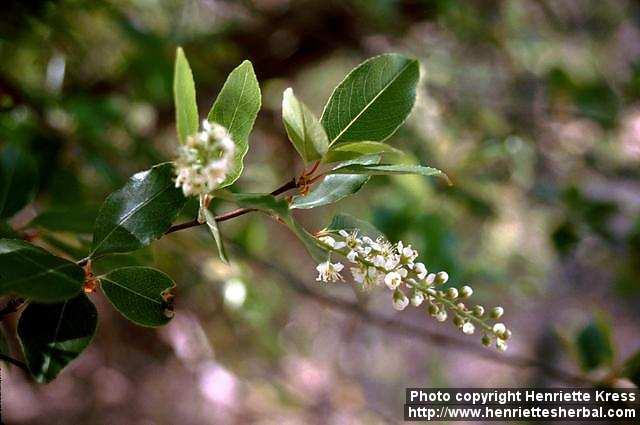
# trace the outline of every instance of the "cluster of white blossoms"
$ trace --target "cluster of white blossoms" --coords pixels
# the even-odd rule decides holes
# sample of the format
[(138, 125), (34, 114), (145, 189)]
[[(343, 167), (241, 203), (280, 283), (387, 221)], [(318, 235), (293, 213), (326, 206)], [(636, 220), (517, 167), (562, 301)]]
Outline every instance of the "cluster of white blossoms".
[(203, 120), (202, 125), (202, 131), (187, 137), (186, 141), (179, 149), (179, 155), (175, 162), (176, 176), (175, 183), (177, 187), (181, 187), (185, 196), (204, 195), (211, 193), (224, 181), (232, 164), (235, 150), (235, 144), (226, 128), (216, 123)]
[[(503, 314), (503, 307), (494, 307), (485, 316), (485, 308), (479, 304), (469, 308), (463, 302), (472, 295), (474, 290), (469, 286), (441, 288), (449, 279), (447, 272), (430, 273), (424, 264), (416, 261), (418, 254), (416, 250), (400, 241), (394, 244), (380, 236), (375, 240), (365, 236), (360, 236), (357, 230), (349, 232), (341, 230), (336, 233), (320, 235), (317, 239), (327, 251), (343, 255), (353, 266), (349, 268), (354, 281), (366, 289), (376, 286), (386, 286), (392, 293), (393, 307), (398, 310), (403, 310), (410, 304), (417, 307), (426, 303), (428, 313), (438, 321), (443, 323), (451, 315), (454, 323), (464, 334), (474, 334), (477, 326), (483, 330), (482, 342), (486, 347), (494, 344), (498, 350), (505, 351), (512, 332), (502, 323), (487, 324), (486, 318), (498, 320)], [(332, 263), (330, 259), (317, 266), (318, 276), (316, 280), (324, 282), (344, 281), (340, 272), (345, 268), (341, 262)]]

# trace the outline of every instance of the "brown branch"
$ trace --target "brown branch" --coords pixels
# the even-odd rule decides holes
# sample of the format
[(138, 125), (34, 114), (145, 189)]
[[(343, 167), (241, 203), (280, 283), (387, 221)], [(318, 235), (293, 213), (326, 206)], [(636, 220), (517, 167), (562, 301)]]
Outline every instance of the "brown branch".
[[(215, 217), (216, 222), (221, 222), (255, 211), (255, 208), (241, 208), (219, 215)], [(205, 224), (206, 223), (201, 223), (196, 219), (190, 221), (171, 226), (164, 234), (169, 234), (178, 231)], [(276, 196), (293, 189), (297, 188), (297, 180), (294, 178), (279, 187), (271, 192), (270, 195)]]
[(389, 318), (366, 309), (357, 303), (323, 293), (310, 288), (296, 276), (279, 265), (259, 258), (246, 251), (237, 245), (234, 245), (241, 250), (244, 258), (281, 276), (283, 281), (298, 293), (332, 309), (339, 310), (357, 317), (365, 323), (396, 334), (400, 333), (413, 338), (417, 338), (429, 343), (460, 351), (464, 351), (491, 361), (512, 367), (521, 368), (535, 368), (550, 377), (566, 383), (580, 385), (595, 385), (596, 382), (584, 376), (571, 373), (557, 368), (542, 361), (522, 355), (508, 355), (495, 352), (473, 342), (430, 330), (423, 327), (393, 318)]

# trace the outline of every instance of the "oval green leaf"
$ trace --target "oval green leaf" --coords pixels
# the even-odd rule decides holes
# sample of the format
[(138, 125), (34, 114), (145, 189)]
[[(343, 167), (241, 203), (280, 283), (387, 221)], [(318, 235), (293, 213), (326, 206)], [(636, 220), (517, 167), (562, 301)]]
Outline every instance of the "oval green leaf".
[(448, 178), (442, 171), (435, 168), (417, 165), (397, 164), (350, 164), (336, 167), (330, 172), (333, 174), (354, 174), (377, 175), (398, 175), (415, 174), (425, 176), (442, 176), (449, 182)]
[(187, 137), (194, 134), (198, 131), (199, 122), (196, 98), (195, 86), (191, 69), (182, 48), (180, 46), (176, 52), (173, 87), (176, 118), (176, 126), (179, 139), (181, 143), (185, 142)]
[(149, 267), (138, 267), (134, 266), (116, 269), (100, 277), (101, 287), (105, 295), (117, 310), (125, 317), (138, 325), (152, 327), (164, 325), (170, 321), (170, 317), (165, 314), (167, 309), (172, 309), (169, 303), (163, 298), (163, 294), (175, 286), (173, 280), (163, 272)]
[(384, 54), (367, 60), (351, 71), (336, 88), (326, 104), (321, 120), (329, 138), (330, 144), (351, 141), (383, 141), (393, 134), (405, 120), (413, 107), (416, 96), (416, 88), (419, 78), (419, 61), (397, 54)]
[(7, 218), (12, 216), (33, 200), (35, 196), (38, 181), (36, 164), (32, 157), (23, 149), (13, 144), (9, 144), (4, 148), (0, 154), (0, 218)]
[(18, 322), (18, 335), (28, 367), (35, 380), (42, 383), (50, 382), (73, 360), (90, 344), (97, 327), (97, 312), (95, 307), (84, 293), (63, 303), (48, 304), (30, 303), (23, 312)]
[(0, 295), (9, 294), (14, 294), (29, 298), (36, 301), (49, 302), (61, 301), (70, 298), (79, 293), (84, 281), (84, 272), (81, 267), (72, 262), (53, 255), (43, 249), (20, 240), (10, 239), (0, 239)]
[(406, 155), (405, 153), (383, 142), (364, 141), (360, 142), (356, 142), (342, 143), (332, 146), (323, 158), (323, 163), (329, 163), (354, 159), (364, 155), (381, 154), (389, 154), (398, 157), (402, 157)]
[(180, 212), (186, 201), (180, 189), (176, 188), (173, 179), (173, 166), (169, 163), (164, 163), (142, 172), (135, 174), (124, 187), (113, 193), (106, 199), (101, 208), (95, 222), (91, 257), (111, 253), (132, 251), (148, 245), (163, 235)]
[(323, 127), (315, 116), (307, 107), (307, 106), (296, 98), (291, 88), (287, 88), (283, 93), (282, 112), (283, 121), (288, 137), (304, 161), (307, 162), (321, 158), (327, 152), (328, 146), (328, 138)]
[(610, 365), (613, 360), (613, 350), (609, 326), (601, 320), (598, 319), (591, 322), (580, 331), (576, 339), (576, 343), (579, 356), (580, 364), (583, 370), (590, 371), (604, 365)]
[(208, 115), (208, 120), (219, 124), (227, 128), (236, 145), (233, 164), (225, 180), (220, 186), (220, 188), (230, 185), (239, 177), (243, 169), (243, 160), (249, 149), (248, 139), (261, 105), (261, 96), (259, 84), (250, 61), (246, 60), (230, 73)]

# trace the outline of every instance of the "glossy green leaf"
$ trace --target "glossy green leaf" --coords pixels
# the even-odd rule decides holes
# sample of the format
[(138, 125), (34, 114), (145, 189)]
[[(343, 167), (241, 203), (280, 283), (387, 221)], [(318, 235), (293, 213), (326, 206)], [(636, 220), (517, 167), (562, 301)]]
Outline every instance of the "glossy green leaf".
[(233, 165), (225, 181), (221, 184), (220, 188), (230, 185), (239, 177), (243, 169), (243, 160), (249, 149), (248, 139), (261, 105), (261, 96), (259, 84), (250, 61), (246, 60), (230, 73), (208, 115), (208, 120), (219, 124), (227, 128), (236, 145)]
[(357, 164), (350, 164), (336, 167), (330, 172), (333, 174), (354, 174), (377, 175), (398, 175), (415, 174), (425, 176), (442, 176), (448, 181), (449, 181), (445, 174), (440, 170), (434, 168), (417, 165), (397, 164), (373, 164), (369, 165)]
[(323, 127), (315, 116), (307, 107), (307, 106), (296, 98), (291, 88), (287, 88), (283, 93), (282, 112), (283, 121), (288, 137), (304, 161), (307, 162), (321, 158), (327, 152), (328, 146), (328, 138)]
[(230, 263), (229, 262), (225, 247), (220, 232), (219, 227), (216, 221), (215, 216), (210, 210), (205, 208), (204, 213), (207, 225), (215, 241), (220, 259), (226, 264)]
[(301, 241), (313, 259), (318, 262), (326, 260), (327, 254), (319, 245), (315, 237), (308, 233), (292, 216), (287, 201), (283, 199), (278, 199), (269, 194), (234, 194), (236, 202), (241, 206), (247, 208), (254, 208), (258, 210), (266, 212), (279, 218)]
[(622, 376), (627, 378), (633, 382), (636, 386), (640, 388), (640, 351), (638, 351), (625, 362), (623, 367)]
[(198, 131), (199, 121), (196, 98), (195, 86), (191, 69), (182, 48), (179, 47), (176, 52), (173, 87), (176, 118), (176, 124), (178, 136), (181, 143), (185, 142), (187, 137), (194, 134)]
[(147, 267), (124, 267), (112, 271), (100, 277), (101, 287), (105, 295), (117, 310), (125, 317), (138, 325), (151, 327), (164, 325), (170, 321), (171, 316), (166, 314), (167, 309), (173, 310), (168, 302), (163, 298), (163, 294), (172, 289), (175, 285), (172, 279), (161, 271)]
[(97, 327), (97, 312), (95, 307), (84, 293), (62, 303), (48, 304), (30, 303), (21, 315), (18, 325), (18, 334), (23, 350), (25, 359), (31, 373), (36, 381), (44, 383), (51, 381), (90, 344)]
[(37, 167), (35, 162), (31, 156), (23, 149), (13, 144), (8, 144), (0, 153), (0, 218), (7, 218), (12, 216), (33, 200), (35, 196), (38, 179)]
[[(369, 176), (365, 175), (349, 174), (329, 174), (315, 187), (305, 196), (300, 195), (294, 196), (290, 207), (293, 209), (309, 209), (333, 203), (357, 192), (368, 180)], [(380, 158), (377, 154), (370, 156), (365, 156), (352, 160), (338, 164), (336, 168), (346, 166), (352, 164), (376, 164)]]
[(28, 226), (33, 226), (56, 232), (67, 232), (85, 234), (90, 234), (93, 230), (93, 226), (99, 210), (98, 206), (75, 205), (67, 207), (54, 207), (43, 212), (33, 219)]
[(351, 71), (341, 83), (337, 86), (326, 105), (321, 120), (329, 138), (330, 144), (351, 141), (383, 141), (393, 134), (405, 120), (413, 107), (416, 96), (416, 88), (419, 78), (419, 61), (397, 54), (384, 54), (367, 60)]
[(23, 241), (14, 239), (0, 239), (0, 295), (9, 294), (14, 294), (29, 298), (36, 301), (49, 302), (61, 301), (70, 298), (79, 293), (84, 281), (84, 272), (81, 267), (72, 262), (53, 255), (43, 249)]
[(613, 359), (613, 350), (609, 328), (602, 320), (594, 320), (581, 330), (576, 339), (576, 344), (578, 351), (579, 358), (581, 366), (585, 371), (590, 371), (604, 365), (610, 365)]
[(334, 216), (331, 222), (323, 231), (323, 233), (337, 233), (341, 230), (344, 230), (348, 232), (352, 232), (357, 230), (360, 235), (368, 236), (374, 240), (380, 236), (384, 236), (385, 235), (372, 224), (364, 220), (359, 219), (348, 214), (341, 213)]
[(149, 244), (162, 236), (176, 218), (186, 201), (180, 189), (176, 188), (173, 179), (173, 166), (169, 163), (164, 163), (142, 172), (135, 174), (124, 187), (111, 194), (105, 201), (102, 206), (95, 222), (91, 257), (109, 253), (133, 251)]
[(353, 142), (336, 144), (332, 146), (323, 158), (323, 163), (329, 163), (349, 160), (360, 157), (364, 155), (379, 154), (387, 154), (396, 157), (402, 157), (406, 155), (405, 153), (383, 142), (363, 141), (361, 142)]

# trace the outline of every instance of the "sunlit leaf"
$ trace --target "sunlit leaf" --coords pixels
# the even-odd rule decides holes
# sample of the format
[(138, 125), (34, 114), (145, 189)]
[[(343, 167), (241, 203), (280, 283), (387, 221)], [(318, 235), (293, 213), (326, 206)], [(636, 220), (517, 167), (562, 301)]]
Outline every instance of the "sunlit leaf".
[(406, 155), (405, 153), (383, 142), (363, 141), (361, 142), (353, 142), (334, 144), (329, 150), (323, 158), (323, 163), (329, 163), (348, 160), (360, 157), (364, 155), (379, 154), (385, 154), (397, 157), (402, 157)]
[(8, 144), (0, 153), (0, 219), (12, 216), (33, 200), (35, 196), (38, 179), (37, 167), (35, 162), (32, 158), (24, 149), (12, 144)]
[(149, 267), (124, 267), (112, 271), (100, 277), (101, 287), (105, 295), (117, 310), (125, 317), (138, 325), (151, 327), (163, 325), (170, 321), (172, 308), (169, 300), (162, 297), (175, 286), (173, 280), (163, 272)]
[(199, 122), (196, 98), (195, 86), (191, 69), (182, 49), (179, 47), (176, 52), (173, 89), (174, 91), (174, 98), (176, 118), (176, 124), (178, 136), (181, 143), (185, 142), (187, 137), (194, 134), (198, 131)]
[(376, 175), (390, 175), (415, 174), (425, 176), (443, 176), (448, 182), (448, 179), (442, 171), (434, 168), (417, 165), (397, 164), (373, 164), (369, 165), (359, 164), (350, 164), (336, 167), (330, 172), (333, 174), (353, 174)]
[(291, 88), (287, 88), (283, 94), (282, 110), (283, 122), (288, 136), (293, 145), (305, 162), (319, 159), (326, 153), (328, 146), (328, 139), (324, 129), (316, 117), (307, 107), (307, 106), (296, 98)]
[(357, 231), (361, 235), (367, 236), (374, 240), (380, 236), (384, 236), (383, 233), (372, 224), (364, 220), (359, 219), (348, 214), (341, 213), (334, 216), (331, 222), (322, 232), (325, 233), (336, 233), (342, 230), (349, 232)]
[(38, 382), (50, 382), (73, 360), (90, 344), (97, 327), (97, 312), (94, 306), (84, 293), (64, 302), (52, 304), (42, 304), (31, 302), (25, 309), (20, 317), (18, 325), (18, 334), (23, 350), (25, 359), (31, 373)]
[(125, 252), (136, 250), (149, 244), (163, 235), (170, 226), (179, 213), (186, 201), (180, 189), (176, 188), (173, 179), (173, 166), (169, 163), (164, 163), (142, 172), (135, 174), (124, 187), (111, 194), (105, 201), (102, 206), (95, 222), (91, 257), (108, 253)]
[(351, 141), (382, 141), (391, 136), (404, 121), (413, 107), (416, 96), (416, 88), (419, 78), (419, 61), (397, 54), (384, 54), (367, 60), (351, 71), (341, 83), (337, 86), (326, 105), (321, 120), (329, 138), (330, 144)]
[[(357, 192), (369, 179), (369, 175), (345, 174), (329, 174), (315, 187), (305, 196), (299, 195), (294, 197), (291, 204), (291, 209), (309, 209), (333, 203)], [(365, 156), (339, 164), (336, 168), (354, 164), (374, 164), (378, 162), (380, 158), (377, 154), (372, 156)]]
[(225, 247), (220, 232), (219, 227), (216, 221), (215, 216), (210, 210), (205, 208), (204, 213), (207, 225), (215, 241), (220, 259), (225, 263), (228, 264), (229, 262)]
[(231, 184), (241, 175), (243, 168), (243, 160), (249, 149), (248, 139), (261, 105), (261, 96), (259, 84), (250, 61), (246, 60), (230, 73), (208, 115), (208, 120), (219, 124), (227, 128), (236, 145), (233, 165), (225, 180), (220, 186), (221, 188)]
[(84, 273), (81, 267), (72, 262), (53, 255), (41, 248), (20, 240), (10, 239), (0, 239), (0, 295), (9, 294), (14, 294), (30, 298), (37, 301), (52, 302), (68, 299), (80, 292), (84, 279)]

